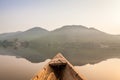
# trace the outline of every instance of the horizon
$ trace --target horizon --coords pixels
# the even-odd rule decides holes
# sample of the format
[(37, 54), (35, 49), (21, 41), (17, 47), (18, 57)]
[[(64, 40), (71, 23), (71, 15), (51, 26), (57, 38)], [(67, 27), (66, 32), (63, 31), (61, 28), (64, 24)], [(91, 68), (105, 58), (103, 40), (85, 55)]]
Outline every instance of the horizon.
[[(44, 27), (35, 26), (25, 30), (20, 30), (22, 31), (19, 30), (11, 32), (13, 31), (9, 32), (0, 33), (1, 34), (11, 33), (18, 32), (24, 32), (31, 29), (36, 28), (41, 28), (51, 32), (52, 31), (56, 30), (57, 29), (61, 28), (65, 26), (83, 26), (89, 29), (92, 28), (97, 29), (95, 30), (102, 31), (100, 30), (94, 27), (89, 27), (82, 25), (66, 25), (59, 27), (52, 30), (45, 29)], [(113, 34), (101, 31), (105, 33), (112, 35), (120, 35), (120, 34)]]
[(89, 27), (93, 27), (99, 30), (110, 34), (119, 35), (120, 33), (120, 22), (119, 24), (120, 18), (120, 9), (119, 11), (120, 5), (119, 6), (120, 2), (119, 0), (78, 0), (62, 0), (58, 1), (54, 0), (48, 1), (50, 0), (16, 0), (0, 0), (0, 27), (0, 33), (6, 33), (10, 32), (23, 31), (31, 28), (34, 26), (39, 26), (50, 31), (60, 27), (64, 25), (83, 25)]

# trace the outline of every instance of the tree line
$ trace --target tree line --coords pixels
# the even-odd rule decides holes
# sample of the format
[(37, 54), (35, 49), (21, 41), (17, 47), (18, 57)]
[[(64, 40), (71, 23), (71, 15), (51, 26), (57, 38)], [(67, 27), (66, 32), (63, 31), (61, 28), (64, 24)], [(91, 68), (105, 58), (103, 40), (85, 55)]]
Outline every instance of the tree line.
[(22, 41), (18, 39), (14, 39), (12, 40), (0, 40), (0, 47), (7, 48), (12, 48), (17, 49), (21, 47), (27, 48), (29, 46), (29, 42), (27, 41)]

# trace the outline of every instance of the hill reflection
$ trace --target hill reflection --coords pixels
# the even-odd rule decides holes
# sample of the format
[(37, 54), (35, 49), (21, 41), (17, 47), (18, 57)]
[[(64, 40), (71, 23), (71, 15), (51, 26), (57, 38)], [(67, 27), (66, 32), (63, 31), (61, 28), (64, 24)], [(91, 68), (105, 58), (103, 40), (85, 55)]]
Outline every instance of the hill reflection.
[[(28, 61), (25, 59), (21, 58), (17, 58), (13, 56), (6, 56), (0, 55), (0, 80), (30, 80), (30, 78), (32, 78), (34, 74), (36, 74), (48, 61), (49, 63), (49, 59), (44, 62), (38, 63), (32, 63)], [(88, 64), (81, 66), (76, 66), (76, 70), (77, 68), (80, 72), (81, 73), (86, 77), (87, 77), (88, 80), (120, 80), (120, 75), (119, 77), (120, 71), (120, 59), (112, 58), (114, 59), (109, 59), (93, 65)]]

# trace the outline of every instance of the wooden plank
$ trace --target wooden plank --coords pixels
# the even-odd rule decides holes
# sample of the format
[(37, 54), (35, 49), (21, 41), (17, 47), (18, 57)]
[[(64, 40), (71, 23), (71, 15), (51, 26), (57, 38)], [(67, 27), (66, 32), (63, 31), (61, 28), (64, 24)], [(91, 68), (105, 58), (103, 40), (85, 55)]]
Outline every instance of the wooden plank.
[(69, 63), (70, 62), (66, 60), (62, 55), (63, 54), (59, 54), (57, 55), (44, 67), (42, 71), (40, 71), (35, 77), (34, 76), (32, 80), (86, 80), (88, 79), (84, 79), (86, 78), (82, 76), (84, 75), (82, 75), (76, 71), (73, 65)]
[(47, 79), (48, 80), (57, 80), (56, 76), (55, 76), (54, 72), (51, 72)]

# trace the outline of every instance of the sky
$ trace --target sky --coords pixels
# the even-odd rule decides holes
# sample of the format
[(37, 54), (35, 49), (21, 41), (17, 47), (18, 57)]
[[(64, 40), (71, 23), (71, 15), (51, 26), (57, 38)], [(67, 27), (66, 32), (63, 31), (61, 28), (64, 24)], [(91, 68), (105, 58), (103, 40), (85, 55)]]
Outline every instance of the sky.
[(120, 34), (120, 0), (0, 0), (0, 33), (12, 32), (19, 31), (23, 31), (31, 28), (37, 26), (44, 28), (48, 30), (53, 30), (57, 28), (61, 27), (65, 25), (83, 25), (89, 27), (93, 27), (99, 30), (112, 34)]

